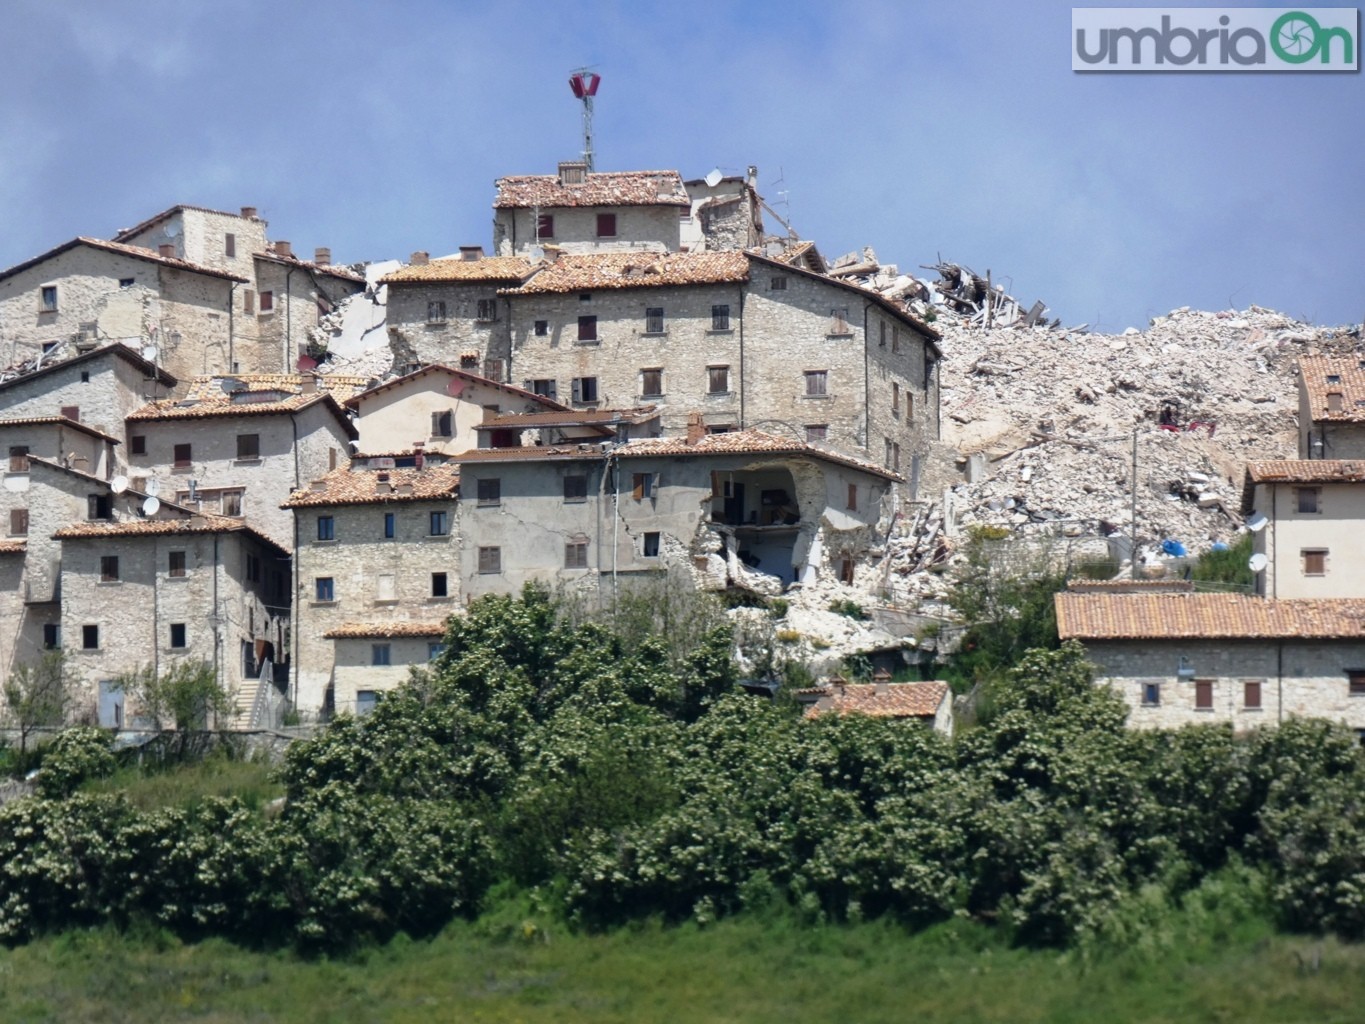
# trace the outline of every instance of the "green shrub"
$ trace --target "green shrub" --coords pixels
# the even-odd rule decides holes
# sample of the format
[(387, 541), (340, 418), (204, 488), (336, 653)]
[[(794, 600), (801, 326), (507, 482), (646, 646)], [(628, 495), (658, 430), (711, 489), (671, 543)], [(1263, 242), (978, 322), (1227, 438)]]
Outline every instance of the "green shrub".
[(118, 765), (112, 751), (112, 734), (94, 727), (77, 727), (62, 731), (44, 750), (37, 781), (39, 792), (44, 796), (53, 799), (69, 796), (85, 781), (110, 775)]
[(855, 601), (847, 599), (833, 601), (829, 606), (829, 610), (838, 614), (857, 620), (866, 620), (871, 617), (866, 610)]

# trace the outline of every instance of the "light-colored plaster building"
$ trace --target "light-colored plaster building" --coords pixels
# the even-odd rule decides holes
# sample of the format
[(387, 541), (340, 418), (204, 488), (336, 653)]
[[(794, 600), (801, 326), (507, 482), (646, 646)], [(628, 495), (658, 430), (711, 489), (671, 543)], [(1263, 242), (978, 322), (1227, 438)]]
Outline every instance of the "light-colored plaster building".
[(851, 574), (853, 562), (870, 545), (883, 518), (893, 513), (895, 475), (875, 465), (802, 443), (754, 431), (704, 435), (695, 430), (692, 437), (643, 439), (612, 445), (579, 444), (528, 448), (493, 448), (467, 452), (454, 459), (461, 466), (460, 589), (466, 600), (487, 593), (516, 593), (528, 580), (568, 589), (611, 589), (672, 570), (686, 572), (697, 586), (712, 590), (736, 586), (777, 594), (787, 584), (824, 573)]
[(1365, 357), (1359, 355), (1351, 357), (1305, 356), (1299, 359), (1299, 455), (1301, 459), (1328, 460), (1365, 459)]
[[(427, 661), (426, 647), (416, 639), (440, 635), (440, 625), (459, 603), (459, 476), (454, 468), (424, 459), (421, 468), (369, 469), (340, 468), (293, 492), (283, 506), (297, 521), (295, 608), (296, 667), (291, 696), (295, 707), (305, 716), (356, 710), (357, 690), (381, 690), (405, 674), (404, 666)], [(385, 646), (374, 630), (418, 630), (376, 654), (361, 639)], [(355, 659), (366, 653), (379, 660), (371, 666), (394, 671), (377, 673), (369, 687)]]
[(1365, 461), (1333, 460), (1285, 460), (1248, 463), (1243, 491), (1243, 511), (1257, 527), (1253, 542), (1254, 553), (1265, 557), (1265, 568), (1256, 575), (1256, 593), (1267, 598), (1326, 598), (1365, 597)]
[(367, 622), (363, 623), (346, 623), (330, 630), (323, 636), (334, 645), (333, 680), (336, 712), (349, 712), (359, 715), (367, 714), (384, 695), (409, 679), (412, 668), (429, 662), (443, 650), (444, 622)]
[(1278, 723), (1291, 716), (1333, 718), (1365, 732), (1365, 598), (1317, 600), (1290, 599), (1274, 600), (1224, 593), (1063, 593), (1055, 595), (1059, 637), (1079, 640), (1097, 667), (1096, 681), (1113, 688), (1130, 707), (1129, 725), (1139, 728), (1167, 728), (1196, 723), (1227, 722), (1240, 730)]

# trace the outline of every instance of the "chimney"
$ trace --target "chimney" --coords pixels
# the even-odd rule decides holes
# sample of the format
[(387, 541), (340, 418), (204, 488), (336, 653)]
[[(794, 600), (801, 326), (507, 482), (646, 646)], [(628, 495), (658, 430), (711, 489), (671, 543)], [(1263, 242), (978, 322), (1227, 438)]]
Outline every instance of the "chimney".
[(409, 258), (410, 265), (417, 266), (423, 266), (428, 265), (430, 259), (429, 252), (425, 251), (414, 251)]
[(331, 251), (329, 247), (316, 247), (314, 255), (314, 263), (319, 266), (331, 266)]
[(476, 261), (484, 258), (484, 252), (482, 246), (476, 245), (462, 246), (459, 249), (461, 259), (467, 261)]
[(838, 697), (844, 696), (846, 692), (847, 681), (843, 676), (836, 675), (829, 678), (829, 684), (832, 695)]
[(161, 257), (168, 258), (175, 258), (176, 254), (176, 247), (174, 243), (163, 243), (158, 246), (158, 252)]
[(695, 446), (705, 434), (701, 412), (694, 411), (688, 414), (685, 443), (689, 446)]
[(553, 244), (547, 244), (543, 246), (544, 259), (551, 263), (556, 262), (561, 255), (563, 251), (561, 246)]
[(318, 389), (318, 382), (316, 376), (311, 375), (304, 375), (301, 382), (301, 393), (307, 395), (316, 393)]
[(566, 161), (558, 164), (558, 174), (561, 185), (583, 184), (586, 180), (587, 166), (584, 161)]
[(243, 206), (241, 209), (241, 218), (250, 220), (257, 218), (258, 211), (256, 207), (252, 206)]
[(873, 673), (874, 691), (877, 696), (886, 696), (889, 692), (889, 686), (891, 679), (891, 673), (884, 668), (880, 668)]
[(274, 251), (276, 255), (285, 256), (292, 256), (292, 247), (290, 241), (278, 240), (273, 243)]

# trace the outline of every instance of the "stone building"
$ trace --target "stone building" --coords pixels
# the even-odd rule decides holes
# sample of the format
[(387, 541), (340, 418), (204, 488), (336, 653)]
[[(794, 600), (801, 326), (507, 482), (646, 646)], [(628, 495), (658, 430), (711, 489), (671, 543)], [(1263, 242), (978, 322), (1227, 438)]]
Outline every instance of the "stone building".
[[(405, 675), (405, 665), (427, 661), (424, 637), (440, 637), (440, 625), (457, 605), (459, 585), (458, 475), (452, 467), (425, 460), (422, 468), (366, 469), (339, 468), (291, 494), (283, 506), (296, 519), (295, 670), (290, 692), (295, 706), (305, 715), (357, 710), (358, 690), (378, 691)], [(356, 657), (372, 655), (371, 667), (394, 670), (377, 674), (367, 687)], [(407, 630), (402, 643), (381, 636), (396, 629)]]
[(57, 413), (110, 435), (122, 436), (125, 417), (147, 403), (170, 396), (178, 386), (177, 379), (125, 344), (111, 343), (60, 360), (46, 361), (34, 367), (0, 377), (0, 414), (9, 417), (46, 417)]
[(1327, 460), (1365, 459), (1365, 359), (1358, 355), (1348, 358), (1321, 356), (1304, 356), (1299, 359), (1299, 459)]
[(895, 475), (875, 465), (807, 444), (753, 431), (703, 435), (696, 429), (691, 437), (642, 439), (607, 446), (584, 443), (555, 446), (479, 449), (455, 457), (461, 468), (460, 591), (466, 600), (488, 593), (515, 593), (529, 580), (571, 590), (612, 590), (671, 571), (685, 574), (691, 584), (712, 590), (736, 587), (774, 594), (798, 579), (813, 579), (821, 572), (850, 576), (853, 562), (871, 545), (880, 523), (892, 512)]
[(477, 427), (493, 416), (545, 411), (563, 412), (567, 407), (549, 398), (442, 364), (431, 364), (359, 392), (346, 401), (346, 407), (354, 413), (359, 442), (355, 454), (367, 456), (411, 455), (421, 449), (428, 454), (451, 454), (478, 446)]
[(750, 166), (745, 177), (712, 174), (703, 179), (694, 179), (684, 182), (690, 201), (689, 215), (680, 220), (679, 248), (684, 251), (747, 249), (760, 245), (763, 241), (762, 201), (757, 192), (757, 167)]
[(1279, 723), (1292, 716), (1338, 719), (1365, 734), (1365, 598), (1274, 600), (1224, 593), (1061, 593), (1055, 597), (1060, 638), (1080, 640), (1097, 669), (1096, 681), (1113, 688), (1130, 707), (1129, 725), (1139, 728), (1168, 728), (1197, 723), (1229, 722), (1238, 730)]
[(349, 464), (351, 443), (358, 435), (342, 405), (364, 382), (363, 378), (328, 376), (321, 377), (262, 374), (225, 378), (196, 378), (184, 397), (150, 403), (127, 417), (127, 469), (137, 488), (156, 488), (158, 493), (205, 514), (243, 517), (266, 536), (287, 548), (293, 545), (293, 517), (279, 506), (291, 491), (332, 469)]
[(1257, 527), (1253, 535), (1253, 553), (1264, 557), (1265, 566), (1256, 576), (1256, 594), (1269, 598), (1326, 598), (1365, 597), (1365, 461), (1331, 459), (1251, 462), (1247, 465), (1243, 495), (1243, 511)]
[(429, 662), (443, 649), (444, 622), (414, 622), (347, 623), (329, 630), (324, 636), (334, 646), (333, 687), (335, 695), (335, 711), (363, 715), (369, 713), (385, 693), (409, 680), (412, 668)]
[(127, 518), (72, 523), (52, 535), (61, 542), (61, 636), (74, 674), (97, 699), (100, 725), (121, 728), (137, 716), (114, 683), (119, 676), (149, 664), (159, 675), (178, 660), (210, 664), (237, 704), (236, 725), (252, 725), (272, 702), (274, 664), (282, 663), (288, 650), (289, 552), (239, 520), (205, 516), (152, 519)]
[(949, 684), (943, 681), (891, 682), (889, 672), (882, 678), (877, 678), (871, 683), (849, 683), (841, 679), (830, 680), (826, 686), (799, 690), (793, 695), (806, 706), (802, 716), (807, 719), (814, 719), (833, 714), (854, 714), (917, 721), (938, 732), (951, 736), (953, 729), (953, 696)]

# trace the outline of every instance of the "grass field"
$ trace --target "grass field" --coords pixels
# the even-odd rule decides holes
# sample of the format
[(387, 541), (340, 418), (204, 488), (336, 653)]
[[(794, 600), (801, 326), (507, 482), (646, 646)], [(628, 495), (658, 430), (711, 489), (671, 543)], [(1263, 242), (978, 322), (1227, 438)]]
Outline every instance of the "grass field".
[(1253, 927), (1221, 944), (1130, 951), (1096, 958), (1008, 949), (984, 927), (948, 924), (911, 937), (884, 924), (816, 928), (747, 918), (700, 929), (646, 926), (597, 937), (545, 932), (530, 925), (458, 924), (430, 943), (401, 940), (346, 961), (306, 961), (289, 954), (249, 952), (218, 941), (186, 946), (160, 935), (127, 937), (104, 931), (69, 934), (0, 953), (0, 1018), (7, 1022), (380, 1022), (477, 1021), (634, 1022), (1094, 1022), (1357, 1022), (1365, 1017), (1365, 949), (1325, 940), (1279, 937)]

